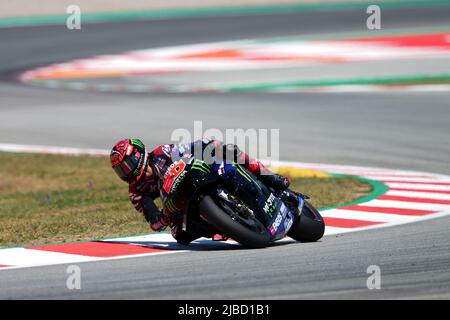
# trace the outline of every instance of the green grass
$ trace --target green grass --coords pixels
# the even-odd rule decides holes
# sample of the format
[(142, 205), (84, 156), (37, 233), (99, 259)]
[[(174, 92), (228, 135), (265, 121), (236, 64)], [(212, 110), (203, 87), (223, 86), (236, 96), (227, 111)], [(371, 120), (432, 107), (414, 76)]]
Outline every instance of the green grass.
[(310, 197), (309, 201), (317, 208), (325, 208), (337, 205), (351, 202), (367, 195), (372, 191), (372, 186), (365, 182), (349, 177), (331, 177), (327, 178), (304, 178), (292, 180), (291, 189), (298, 191)]
[[(141, 215), (131, 205), (128, 198), (128, 186), (115, 175), (111, 168), (107, 157), (79, 157), (55, 155), (4, 153), (0, 152), (0, 242), (0, 246), (16, 246), (39, 243), (64, 242), (147, 233), (149, 228)], [(371, 187), (366, 183), (346, 177), (333, 178), (306, 178), (293, 180), (293, 188), (311, 196), (311, 202), (318, 207), (325, 207), (352, 201), (371, 192)]]

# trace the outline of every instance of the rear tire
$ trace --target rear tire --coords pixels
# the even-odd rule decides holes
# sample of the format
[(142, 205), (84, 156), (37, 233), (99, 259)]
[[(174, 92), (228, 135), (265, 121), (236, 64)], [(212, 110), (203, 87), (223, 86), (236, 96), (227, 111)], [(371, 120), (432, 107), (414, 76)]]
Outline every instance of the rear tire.
[(323, 219), (319, 212), (307, 201), (305, 200), (301, 215), (296, 217), (292, 226), (287, 235), (297, 241), (304, 242), (313, 242), (317, 241), (322, 238), (325, 230), (325, 224)]
[(209, 196), (205, 196), (199, 203), (199, 209), (200, 215), (218, 230), (219, 230), (234, 240), (246, 247), (251, 248), (263, 248), (268, 246), (270, 242), (270, 238), (266, 228), (264, 226), (259, 220), (255, 219), (253, 220), (256, 226), (258, 226), (260, 230), (259, 232), (246, 227), (240, 223), (234, 220)]

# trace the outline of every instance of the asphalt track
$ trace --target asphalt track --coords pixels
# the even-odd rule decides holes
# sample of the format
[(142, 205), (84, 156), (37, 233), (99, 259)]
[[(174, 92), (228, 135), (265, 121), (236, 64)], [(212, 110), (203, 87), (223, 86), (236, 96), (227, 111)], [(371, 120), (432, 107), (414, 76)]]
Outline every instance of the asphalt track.
[[(31, 67), (96, 54), (170, 45), (274, 36), (365, 31), (365, 11), (341, 11), (252, 16), (111, 23), (85, 25), (80, 32), (68, 32), (64, 26), (49, 26), (0, 29), (1, 48), (0, 53), (0, 142), (101, 148), (106, 149), (121, 136), (140, 136), (149, 144), (165, 143), (175, 128), (192, 129), (194, 120), (203, 120), (203, 128), (280, 128), (280, 153), (283, 160), (345, 164), (419, 170), (450, 174), (450, 104), (450, 93), (371, 93), (311, 94), (119, 94), (85, 93), (28, 87), (11, 81), (17, 72)], [(66, 265), (0, 271), (0, 298), (77, 298), (186, 299), (245, 298), (292, 299), (307, 298), (450, 298), (450, 252), (449, 217), (403, 226), (328, 237), (316, 244), (287, 244), (260, 250), (245, 250), (194, 252), (80, 264), (82, 271), (82, 290), (66, 290)], [(450, 7), (429, 9), (407, 9), (383, 11), (383, 29), (449, 25)], [(368, 290), (366, 285), (368, 265), (379, 265), (382, 273), (382, 290)]]

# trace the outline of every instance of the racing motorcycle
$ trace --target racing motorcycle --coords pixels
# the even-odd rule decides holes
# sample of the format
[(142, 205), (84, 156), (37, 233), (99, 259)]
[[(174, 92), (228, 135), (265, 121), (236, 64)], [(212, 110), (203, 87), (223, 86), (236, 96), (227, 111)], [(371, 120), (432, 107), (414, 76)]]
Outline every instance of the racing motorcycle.
[[(201, 160), (193, 158), (183, 158), (171, 165), (166, 174), (163, 181), (163, 204), (168, 212), (181, 212), (183, 221), (182, 225), (185, 232), (188, 225), (196, 225), (196, 230), (203, 229), (205, 235), (220, 234), (224, 239), (231, 238), (247, 248), (260, 248), (267, 247), (270, 243), (288, 236), (298, 241), (305, 242), (311, 242), (319, 240), (324, 234), (325, 226), (324, 221), (319, 212), (307, 201), (308, 197), (290, 190), (278, 191), (267, 187), (244, 168), (236, 163), (222, 163), (217, 171)], [(233, 176), (229, 177), (228, 172), (234, 172)]]

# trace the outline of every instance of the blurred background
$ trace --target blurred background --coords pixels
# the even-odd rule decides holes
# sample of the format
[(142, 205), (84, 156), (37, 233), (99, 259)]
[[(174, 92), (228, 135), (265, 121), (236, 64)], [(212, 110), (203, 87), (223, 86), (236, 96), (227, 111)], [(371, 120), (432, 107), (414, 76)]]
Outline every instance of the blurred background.
[[(151, 145), (165, 143), (176, 128), (193, 130), (193, 121), (202, 120), (204, 128), (280, 129), (280, 159), (370, 165), (449, 172), (448, 92), (449, 74), (449, 1), (380, 1), (376, 4), (368, 1), (260, 1), (252, 0), (230, 1), (48, 1), (38, 2), (22, 1), (1, 1), (0, 38), (0, 112), (2, 120), (0, 135), (2, 143), (31, 144), (108, 149), (113, 142), (124, 136), (138, 136)], [(67, 9), (72, 4), (79, 8), (81, 16)], [(78, 21), (80, 29), (69, 27)]]

